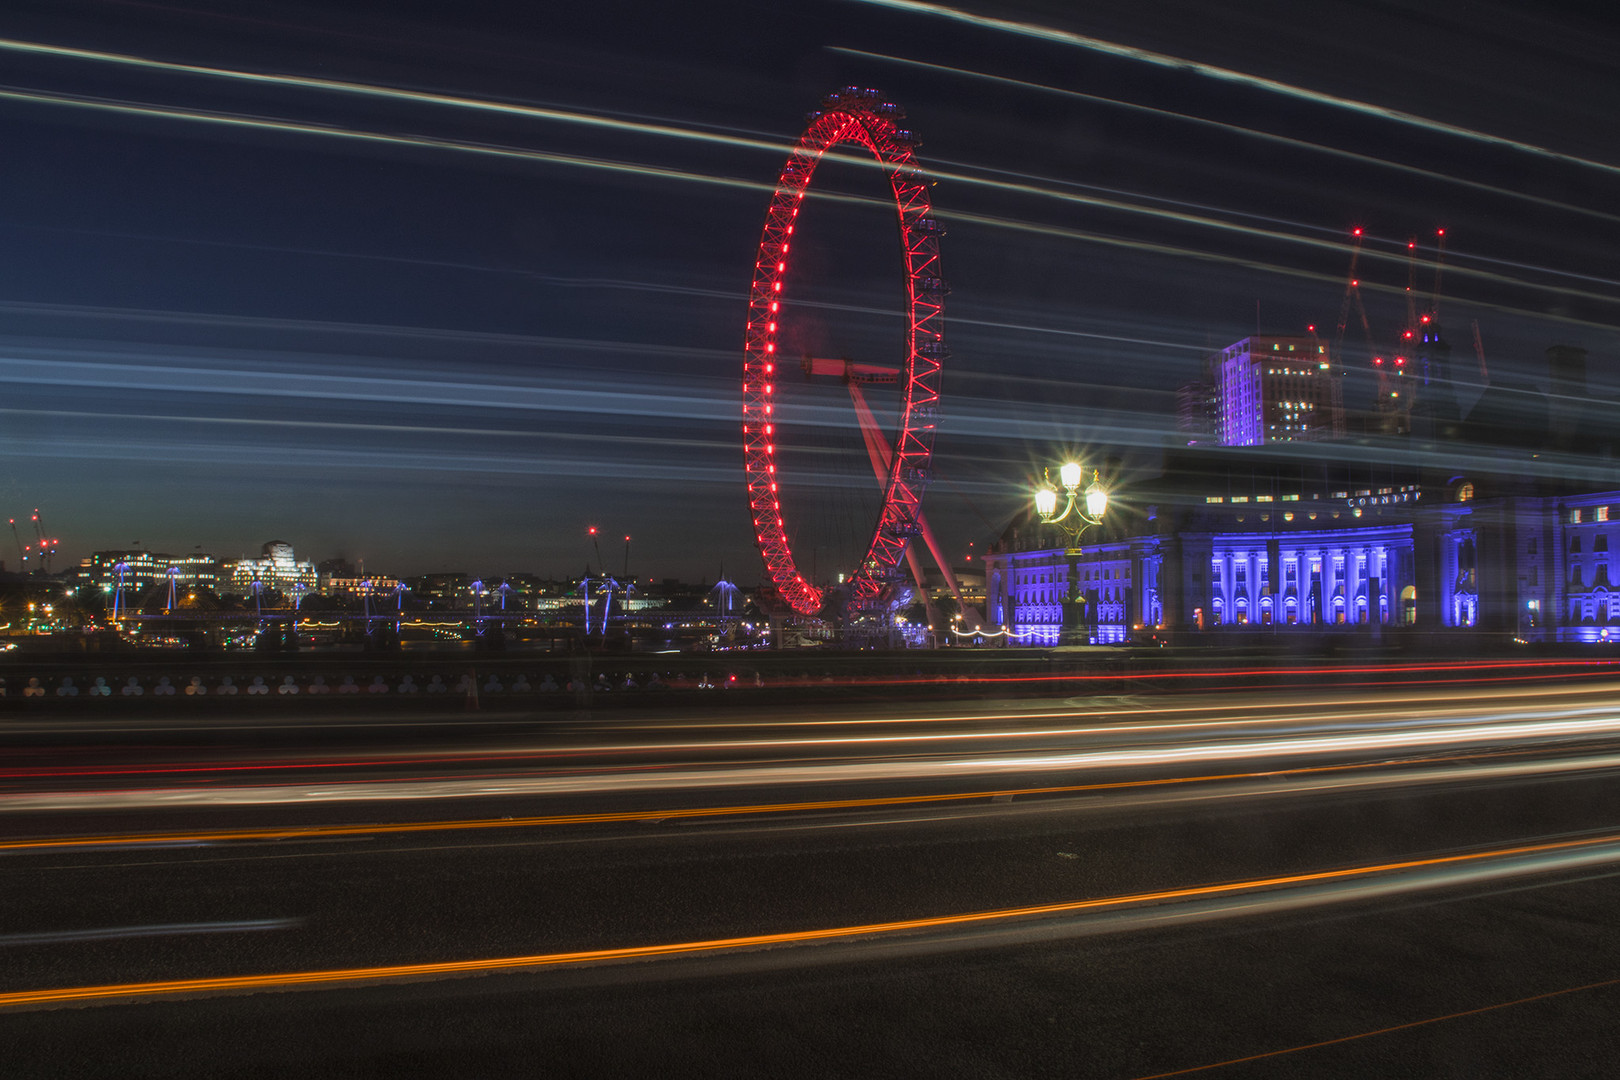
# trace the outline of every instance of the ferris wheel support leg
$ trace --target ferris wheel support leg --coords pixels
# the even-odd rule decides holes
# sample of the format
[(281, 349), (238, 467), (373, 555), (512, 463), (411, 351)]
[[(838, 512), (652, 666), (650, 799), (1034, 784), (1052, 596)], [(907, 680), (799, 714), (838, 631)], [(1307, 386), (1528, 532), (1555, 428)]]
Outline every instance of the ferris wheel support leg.
[[(858, 384), (850, 382), (849, 389), (874, 472), (880, 484), (886, 484), (892, 459), (892, 451)], [(920, 505), (914, 515), (922, 538), (952, 595), (956, 600), (966, 630), (975, 631), (983, 628), (983, 616), (964, 600), (959, 584)], [(907, 545), (907, 554), (918, 588), (924, 597), (930, 623), (935, 624), (937, 614), (928, 593), (920, 561), (912, 545)]]

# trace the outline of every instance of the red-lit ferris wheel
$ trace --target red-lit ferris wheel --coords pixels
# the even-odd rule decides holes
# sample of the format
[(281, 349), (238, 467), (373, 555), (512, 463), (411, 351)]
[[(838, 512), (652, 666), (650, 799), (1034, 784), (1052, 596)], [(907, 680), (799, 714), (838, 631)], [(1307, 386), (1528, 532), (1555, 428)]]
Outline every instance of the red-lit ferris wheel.
[(927, 180), (915, 161), (916, 138), (900, 126), (905, 112), (872, 90), (849, 87), (827, 96), (782, 169), (765, 222), (753, 279), (745, 338), (742, 425), (749, 498), (758, 545), (768, 572), (784, 599), (800, 614), (816, 614), (823, 606), (822, 591), (798, 571), (788, 539), (779, 496), (786, 479), (777, 472), (776, 449), (788, 434), (780, 431), (776, 417), (779, 333), (795, 222), (817, 166), (829, 150), (843, 143), (857, 143), (869, 151), (891, 184), (898, 216), (908, 320), (902, 369), (903, 399), (896, 436), (888, 442), (883, 500), (866, 553), (848, 579), (850, 609), (868, 608), (901, 576), (899, 565), (909, 542), (922, 531), (921, 501), (929, 476), (939, 396), (941, 364), (947, 355), (943, 337), (943, 301), (946, 290), (939, 263), (940, 226), (931, 211)]

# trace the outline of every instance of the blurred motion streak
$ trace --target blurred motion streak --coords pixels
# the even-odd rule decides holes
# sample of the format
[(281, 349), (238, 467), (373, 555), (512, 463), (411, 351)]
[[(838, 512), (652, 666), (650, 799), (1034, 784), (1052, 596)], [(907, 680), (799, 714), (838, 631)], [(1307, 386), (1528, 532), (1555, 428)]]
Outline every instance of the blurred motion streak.
[[(1593, 208), (1576, 205), (1533, 193), (1494, 185), (1464, 176), (1427, 169), (1404, 162), (1356, 152), (1181, 112), (967, 69), (843, 47), (832, 47), (831, 51), (881, 62), (937, 72), (1112, 107), (1215, 129), (1245, 137), (1395, 171), (1527, 202), (1562, 211), (1620, 224), (1620, 215)], [(1395, 263), (1399, 255), (1370, 251), (1369, 256)], [(1563, 274), (1567, 272), (1545, 268), (1524, 266), (1538, 272)], [(1298, 228), (1315, 228), (1292, 222), (1278, 222)]]
[(1619, 175), (1620, 166), (1416, 115), (1409, 112), (1322, 92), (1235, 70), (1040, 25), (984, 16), (944, 5), (908, 0), (855, 0), (860, 3), (919, 14), (934, 15), (984, 28), (1033, 38), (1195, 74), (1317, 104), (1385, 120), (1435, 134), (1440, 134)]
[(297, 839), (490, 829), (515, 829), (759, 815), (787, 814), (954, 803), (1219, 782), (1260, 778), (1279, 778), (1461, 760), (1467, 757), (1414, 759), (1406, 762), (1374, 762), (1187, 777), (1175, 777), (1062, 786), (748, 805), (671, 808), (597, 813), (374, 824), (274, 827), (186, 832), (36, 838), (0, 841), (0, 852), (64, 848), (200, 846), (231, 841)]
[[(0, 1008), (9, 1008), (334, 985), (390, 980), (418, 980), (566, 966), (733, 952), (951, 930), (995, 930), (1007, 922), (1116, 911), (1142, 905), (1203, 903), (1190, 917), (1250, 914), (1325, 903), (1339, 903), (1620, 862), (1620, 833), (1320, 871), (1133, 894), (858, 925), (663, 944), (469, 960), (15, 991), (0, 994)], [(1160, 919), (1177, 918), (1175, 909), (1152, 913)], [(1226, 899), (1232, 904), (1207, 907), (1207, 902)]]
[[(321, 783), (75, 791), (0, 794), (0, 812), (82, 809), (400, 801), (518, 795), (609, 793), (806, 784), (919, 781), (1013, 773), (1176, 766), (1225, 761), (1466, 746), (1495, 748), (1510, 742), (1559, 743), (1620, 732), (1620, 718), (1471, 725), (1467, 727), (1238, 742), (1218, 741), (1180, 747), (1078, 752), (1021, 752), (974, 758), (914, 755), (804, 764), (791, 762), (594, 772), (431, 779), (328, 781)], [(1269, 782), (1261, 790), (1265, 795), (1352, 786), (1470, 782), (1620, 767), (1620, 755), (1608, 754), (1466, 766), (1429, 767), (1395, 775), (1276, 783), (1313, 770), (1268, 769), (1256, 775)], [(1167, 783), (1238, 779), (1238, 775), (1119, 783), (1119, 787), (1151, 787)], [(683, 816), (636, 812), (631, 820)], [(940, 801), (979, 797), (953, 794)], [(1373, 762), (1393, 768), (1398, 762)], [(1003, 797), (1020, 792), (995, 792)]]
[[(164, 119), (248, 128), (297, 135), (312, 135), (415, 148), (466, 153), (768, 192), (775, 190), (773, 185), (734, 177), (690, 172), (661, 165), (610, 160), (548, 151), (411, 134), (386, 133), (289, 119), (191, 110), (152, 104), (10, 88), (0, 90), (0, 99)], [(1106, 211), (1125, 213), (1335, 253), (1343, 244), (1338, 238), (1307, 236), (1144, 204), (1044, 186), (932, 168), (935, 179), (1016, 195), (1024, 195)], [(501, 111), (776, 152), (787, 149), (786, 144), (727, 136), (699, 130), (618, 120), (602, 116), (362, 86), (295, 79), (301, 85), (342, 86), (350, 91)], [(944, 214), (946, 219), (1017, 231), (1035, 231), (1081, 241), (1218, 262), (1286, 275), (1300, 275), (1302, 271), (1230, 255), (1221, 249), (1199, 250), (1132, 240), (1071, 228), (956, 210)], [(1465, 266), (1452, 266), (1452, 275), (1575, 296), (1603, 303), (1614, 303), (1612, 294), (1558, 287)], [(863, 205), (883, 205), (873, 198), (821, 191), (816, 198)], [(191, 69), (219, 75), (275, 81), (287, 79), (214, 69)], [(829, 156), (859, 167), (875, 167), (873, 162), (835, 153)], [(1398, 288), (1367, 281), (1367, 287), (1397, 294)], [(1402, 257), (1369, 251), (1369, 255), (1393, 262)], [(1306, 274), (1323, 282), (1335, 280), (1328, 274)], [(0, 50), (23, 43), (0, 41)]]
[(141, 938), (251, 932), (294, 928), (302, 924), (302, 919), (286, 918), (273, 918), (239, 921), (147, 925), (60, 931), (0, 934), (0, 947), (49, 945), (75, 942), (125, 940)]

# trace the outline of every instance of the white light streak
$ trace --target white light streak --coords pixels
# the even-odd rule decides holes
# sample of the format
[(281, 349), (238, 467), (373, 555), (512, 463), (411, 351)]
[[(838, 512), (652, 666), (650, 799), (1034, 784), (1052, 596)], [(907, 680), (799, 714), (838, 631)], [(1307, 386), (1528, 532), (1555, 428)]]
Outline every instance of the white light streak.
[(995, 31), (1017, 35), (1194, 74), (1348, 112), (1384, 120), (1436, 134), (1442, 134), (1612, 174), (1620, 176), (1620, 166), (1449, 123), (1388, 107), (1319, 91), (1244, 72), (1042, 25), (981, 15), (945, 5), (914, 0), (852, 0), (859, 3), (945, 19)]

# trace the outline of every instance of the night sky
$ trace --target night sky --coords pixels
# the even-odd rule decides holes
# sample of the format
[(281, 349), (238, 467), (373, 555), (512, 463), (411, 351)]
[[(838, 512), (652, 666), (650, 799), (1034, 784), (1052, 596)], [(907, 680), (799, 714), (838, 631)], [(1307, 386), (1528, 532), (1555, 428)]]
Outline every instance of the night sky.
[[(1620, 76), (1616, 27), (1490, 4), (1386, 5), (1255, 3), (1007, 4), (954, 9), (896, 2), (203, 4), (56, 0), (0, 10), (0, 512), (23, 519), (37, 505), (68, 563), (93, 550), (131, 545), (234, 557), (281, 538), (307, 559), (348, 557), (379, 573), (574, 574), (595, 559), (585, 529), (600, 525), (615, 569), (629, 532), (633, 575), (759, 581), (741, 469), (739, 381), (746, 296), (763, 216), (781, 160), (824, 94), (847, 83), (876, 87), (907, 110), (943, 223), (949, 348), (929, 516), (951, 552), (991, 539), (1023, 504), (1036, 468), (1069, 452), (1121, 455), (1143, 469), (1175, 442), (1174, 393), (1211, 351), (1252, 333), (1335, 332), (1354, 224), (1369, 233), (1361, 271), (1375, 335), (1392, 341), (1405, 315), (1406, 241), (1419, 239), (1426, 291), (1436, 227), (1449, 231), (1441, 314), (1466, 406), (1479, 391), (1475, 320), (1493, 382), (1544, 385), (1546, 347), (1585, 346), (1599, 391), (1620, 386)], [(799, 351), (880, 363), (899, 359), (900, 256), (885, 185), (871, 170), (829, 161), (796, 239), (787, 337)], [(785, 452), (804, 478), (787, 499), (800, 565), (827, 576), (866, 538), (875, 497), (842, 389), (789, 385), (800, 422)], [(1603, 463), (1539, 459), (1524, 468), (1604, 474)], [(1355, 451), (1399, 461), (1411, 451), (1392, 445)]]

